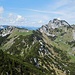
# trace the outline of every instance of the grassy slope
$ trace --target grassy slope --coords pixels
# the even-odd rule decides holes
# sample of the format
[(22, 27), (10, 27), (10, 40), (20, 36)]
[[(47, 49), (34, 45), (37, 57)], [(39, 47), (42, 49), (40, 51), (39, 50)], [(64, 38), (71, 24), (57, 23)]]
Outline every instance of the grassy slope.
[[(35, 57), (38, 58), (39, 58), (39, 62), (43, 64), (43, 67), (47, 69), (48, 72), (52, 72), (46, 75), (50, 75), (49, 74), (54, 75), (58, 74), (56, 75), (65, 75), (62, 70), (59, 69), (60, 66), (66, 70), (68, 69), (62, 65), (66, 63), (62, 62), (65, 60), (63, 59), (64, 60), (59, 59), (64, 56), (66, 54), (62, 54), (62, 56), (60, 57), (61, 56), (56, 54), (61, 54), (62, 52), (61, 53), (57, 52), (59, 53), (54, 52), (54, 51), (53, 47), (48, 47), (51, 45), (57, 48), (55, 50), (61, 49), (62, 50), (68, 50), (66, 49), (71, 47), (67, 44), (63, 42), (65, 41), (63, 39), (63, 38), (59, 37), (61, 36), (57, 37), (58, 38), (54, 41), (53, 41), (50, 39), (44, 34), (43, 33), (45, 43), (49, 44), (46, 46), (49, 50), (51, 54), (51, 52), (54, 54), (43, 55), (41, 58), (40, 54), (39, 56), (37, 51), (40, 49), (38, 49), (39, 47), (39, 43), (37, 44), (36, 42), (33, 46), (30, 44), (31, 45), (29, 50), (31, 51), (26, 52), (28, 53), (24, 52), (26, 53), (25, 60), (27, 63), (24, 63), (19, 60), (19, 62), (19, 63), (27, 65), (28, 68), (31, 68), (29, 70), (31, 70), (32, 69), (35, 73), (37, 71), (39, 72), (37, 73), (42, 73), (40, 72), (39, 71), (40, 70), (37, 70), (35, 71), (36, 68), (33, 66), (28, 64), (30, 59), (34, 59)], [(13, 48), (15, 52), (15, 49), (17, 53), (18, 51), (18, 49), (14, 48), (17, 46), (17, 48), (19, 47), (21, 51), (23, 51), (22, 48), (24, 49), (23, 45), (24, 47), (24, 45), (22, 41), (23, 39), (26, 43), (27, 44), (29, 45), (30, 41), (30, 39), (33, 41), (31, 38), (33, 37), (31, 36), (30, 38), (30, 36), (25, 38), (24, 36), (20, 36), (22, 37), (18, 37), (21, 39), (16, 38), (18, 39), (15, 38), (15, 42), (11, 48), (11, 51)], [(17, 37), (19, 35), (23, 35), (20, 33), (25, 33), (23, 32), (18, 32), (18, 30), (15, 30), (17, 31), (13, 31), (15, 32), (8, 37), (10, 38), (14, 38), (16, 36)], [(10, 57), (10, 58), (15, 60), (17, 62), (18, 62), (17, 58), (16, 60), (15, 57), (14, 58)], [(6, 46), (10, 46), (11, 42), (10, 43)], [(63, 41), (60, 42), (59, 40), (62, 39)], [(56, 73), (56, 74), (50, 74), (52, 73)], [(38, 74), (38, 75), (42, 75), (43, 74)], [(32, 65), (34, 63), (33, 61)], [(31, 34), (26, 34), (29, 35)], [(10, 49), (9, 50), (10, 52)]]
[[(72, 50), (71, 45), (70, 45), (66, 42), (69, 42), (73, 40), (72, 31), (72, 30), (73, 29), (69, 28), (66, 33), (62, 36), (60, 35), (65, 32), (64, 30), (64, 26), (62, 29), (62, 32), (59, 32), (58, 35), (56, 31), (54, 32), (53, 33), (57, 35), (56, 39), (54, 41), (50, 40), (46, 35), (43, 36), (47, 39), (44, 40), (49, 44), (50, 44), (55, 47), (61, 50), (66, 51), (67, 51), (68, 55), (71, 59), (71, 62), (75, 62), (75, 56), (71, 55), (73, 54)], [(61, 29), (60, 27), (59, 30)]]
[(33, 34), (33, 31), (28, 31), (28, 32), (24, 30), (23, 32), (20, 32), (19, 29), (15, 28), (16, 29), (13, 29), (12, 33), (10, 35), (7, 39), (11, 39), (5, 43), (2, 47), (1, 49), (7, 49), (11, 47), (14, 42), (14, 41), (17, 37), (21, 35), (24, 36), (30, 35)]
[(32, 31), (28, 31), (28, 32), (24, 30), (23, 32), (19, 31), (19, 29), (15, 28), (12, 32), (12, 34), (7, 38), (11, 38), (16, 36), (23, 35), (24, 36), (29, 35), (33, 33)]

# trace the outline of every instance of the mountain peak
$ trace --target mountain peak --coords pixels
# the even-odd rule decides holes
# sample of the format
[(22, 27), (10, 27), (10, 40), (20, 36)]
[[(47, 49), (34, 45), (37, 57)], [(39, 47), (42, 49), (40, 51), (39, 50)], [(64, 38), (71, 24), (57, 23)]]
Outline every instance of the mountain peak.
[[(43, 32), (49, 36), (55, 37), (55, 35), (50, 32), (52, 31), (56, 28), (61, 28), (59, 27), (63, 28), (63, 26), (70, 27), (71, 27), (69, 23), (68, 22), (64, 20), (60, 20), (59, 18), (54, 18), (56, 19), (50, 20), (48, 24), (44, 25), (39, 29), (41, 33), (42, 32)], [(67, 29), (66, 27), (65, 32)]]
[(54, 18), (56, 19), (50, 20), (48, 24), (49, 28), (53, 28), (53, 29), (57, 28), (61, 26), (66, 26), (64, 25), (70, 26), (70, 25), (67, 21), (58, 19), (59, 18)]
[[(52, 29), (59, 28), (61, 26), (70, 26), (71, 27), (69, 23), (68, 22), (64, 20), (60, 20), (59, 18), (54, 18), (56, 19), (50, 20), (48, 24), (42, 26), (42, 27), (47, 27), (47, 29)], [(44, 28), (44, 29), (45, 29), (46, 28)]]

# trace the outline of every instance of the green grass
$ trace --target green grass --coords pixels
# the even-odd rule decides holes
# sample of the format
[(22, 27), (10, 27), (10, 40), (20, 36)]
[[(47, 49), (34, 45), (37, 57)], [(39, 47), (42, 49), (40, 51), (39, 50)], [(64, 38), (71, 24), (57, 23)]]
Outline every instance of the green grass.
[(29, 35), (33, 33), (34, 32), (31, 31), (27, 32), (17, 32), (17, 35), (23, 35), (24, 36)]
[(23, 32), (21, 28), (21, 31), (19, 31), (20, 29), (15, 28), (12, 32), (8, 38), (9, 39), (10, 39), (7, 43), (3, 44), (5, 45), (1, 47), (1, 49), (5, 49), (3, 50), (10, 48), (12, 45), (14, 41), (17, 37), (21, 35), (24, 36), (30, 35), (33, 34), (33, 31), (28, 31), (27, 33), (27, 31), (23, 29)]
[(18, 31), (20, 30), (16, 28), (12, 31), (11, 35), (7, 38), (13, 38), (13, 37), (22, 35), (25, 36), (32, 34), (33, 34), (33, 31), (28, 31), (28, 32), (25, 30), (24, 29), (22, 33), (22, 31)]
[(70, 56), (72, 62), (75, 62), (75, 56), (70, 55), (72, 56)]
[[(71, 62), (75, 62), (75, 56), (72, 55), (70, 55), (75, 53), (72, 53), (72, 50), (71, 45), (70, 45), (67, 43), (66, 42), (74, 40), (73, 39), (72, 34), (72, 30), (68, 30), (70, 31), (66, 31), (68, 32), (62, 36), (58, 35), (58, 36), (54, 41), (50, 41), (50, 42), (52, 45), (53, 46), (61, 50), (66, 51), (67, 51), (68, 55), (71, 59), (70, 60)], [(69, 54), (70, 52), (71, 54)]]

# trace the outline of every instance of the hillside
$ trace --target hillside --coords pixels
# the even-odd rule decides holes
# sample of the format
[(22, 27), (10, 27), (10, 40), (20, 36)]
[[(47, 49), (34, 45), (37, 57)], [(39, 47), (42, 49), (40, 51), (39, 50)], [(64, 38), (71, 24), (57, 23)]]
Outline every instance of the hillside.
[(0, 36), (0, 62), (0, 74), (3, 75), (75, 75), (75, 27), (74, 25), (72, 26), (67, 22), (65, 20), (61, 20), (56, 19), (49, 21), (49, 23), (45, 25), (42, 26), (42, 27), (35, 31), (31, 31), (26, 29), (22, 29), (14, 27), (10, 28), (9, 26), (7, 29), (8, 30), (1, 30), (1, 35), (6, 32), (7, 33), (10, 29), (10, 33), (9, 34), (4, 36)]

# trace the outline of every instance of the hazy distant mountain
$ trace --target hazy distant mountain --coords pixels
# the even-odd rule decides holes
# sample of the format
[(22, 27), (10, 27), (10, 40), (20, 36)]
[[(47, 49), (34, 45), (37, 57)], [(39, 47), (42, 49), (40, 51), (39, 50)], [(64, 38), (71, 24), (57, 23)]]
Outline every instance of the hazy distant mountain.
[(0, 36), (0, 54), (0, 74), (3, 75), (75, 75), (75, 27), (74, 25), (72, 26), (67, 22), (64, 20), (54, 19), (50, 21), (49, 22), (49, 23), (45, 25), (42, 26), (42, 27), (35, 31), (33, 29), (33, 31), (21, 28), (13, 27), (6, 27), (5, 29), (1, 30), (1, 34), (6, 33), (10, 31), (10, 34), (9, 34), (5, 36), (4, 37)]

